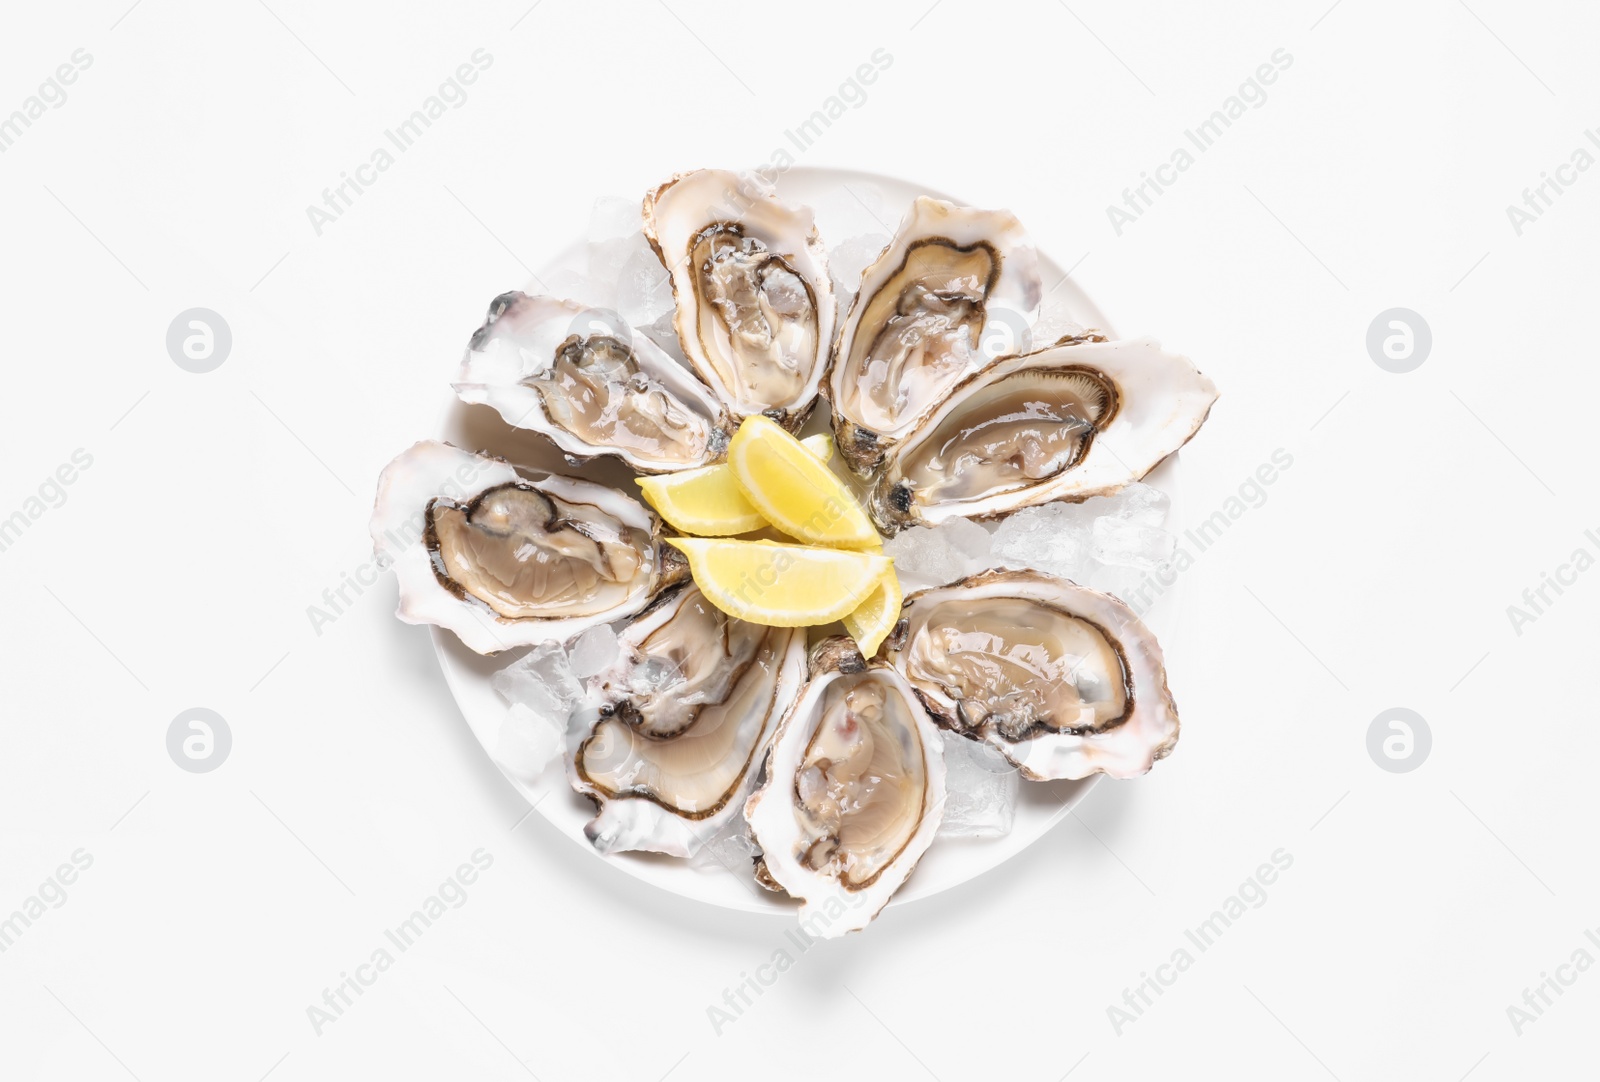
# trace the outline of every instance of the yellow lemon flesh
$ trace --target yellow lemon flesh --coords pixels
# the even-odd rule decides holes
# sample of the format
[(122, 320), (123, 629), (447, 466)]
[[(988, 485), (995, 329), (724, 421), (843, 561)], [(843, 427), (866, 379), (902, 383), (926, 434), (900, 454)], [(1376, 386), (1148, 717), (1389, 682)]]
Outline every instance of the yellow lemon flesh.
[[(636, 480), (647, 502), (669, 523), (680, 532), (704, 536), (722, 537), (759, 530), (769, 524), (760, 512), (747, 500), (727, 465), (714, 465), (657, 476), (641, 477)], [(808, 453), (824, 464), (833, 456), (833, 441), (828, 435), (816, 435), (799, 442)]]
[(680, 537), (665, 539), (687, 556), (696, 585), (713, 604), (733, 617), (770, 626), (807, 626), (831, 623), (858, 609), (872, 595), (886, 575), (892, 574), (892, 560), (880, 554), (784, 544), (770, 541)]
[(856, 642), (863, 656), (869, 659), (873, 657), (884, 640), (894, 628), (900, 617), (903, 595), (897, 576), (892, 569), (884, 576), (875, 590), (860, 606), (842, 618), (845, 628)]
[(762, 415), (747, 417), (730, 442), (727, 462), (745, 498), (765, 520), (786, 534), (808, 543), (844, 549), (881, 549), (881, 541), (868, 516), (843, 481), (778, 424)]

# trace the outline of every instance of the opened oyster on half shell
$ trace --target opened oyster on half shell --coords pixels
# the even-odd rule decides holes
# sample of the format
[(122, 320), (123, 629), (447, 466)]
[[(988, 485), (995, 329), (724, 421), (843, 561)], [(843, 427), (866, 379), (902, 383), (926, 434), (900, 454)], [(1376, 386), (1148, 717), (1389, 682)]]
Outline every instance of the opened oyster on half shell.
[(1041, 572), (994, 570), (946, 586), (913, 593), (904, 603), (902, 623), (880, 654), (909, 681), (921, 703), (940, 726), (965, 738), (988, 742), (1032, 780), (1075, 779), (1101, 772), (1120, 779), (1140, 775), (1171, 752), (1178, 739), (1179, 721), (1158, 642), (1141, 620), (1117, 598)]
[(661, 522), (639, 503), (610, 487), (559, 475), (527, 475), (502, 459), (466, 451), (438, 441), (422, 441), (394, 459), (381, 474), (370, 530), (379, 561), (395, 568), (399, 583), (398, 617), (407, 623), (430, 623), (453, 631), (470, 649), (486, 654), (547, 641), (567, 639), (591, 627), (635, 615), (662, 589), (687, 577), (688, 567), (676, 550), (660, 542)]
[(692, 584), (663, 598), (622, 633), (618, 661), (590, 681), (567, 760), (573, 787), (596, 802), (599, 811), (584, 833), (603, 854), (636, 849), (691, 857), (741, 813), (778, 720), (797, 695), (805, 673), (806, 629), (768, 627), (730, 618), (711, 605)]
[(640, 472), (657, 473), (708, 465), (723, 457), (728, 439), (726, 414), (709, 388), (646, 337), (636, 333), (612, 313), (567, 300), (511, 292), (496, 298), (462, 359), (453, 386), (462, 401), (492, 406), (510, 426), (541, 432), (575, 464), (598, 455), (614, 455)]
[(935, 525), (952, 517), (993, 518), (1039, 503), (1108, 495), (1145, 476), (1199, 431), (1217, 397), (1216, 386), (1185, 357), (1165, 350), (1150, 338), (1116, 341), (1090, 336), (1065, 340), (1043, 350), (999, 360), (962, 381), (888, 455), (870, 493), (869, 510), (880, 529), (891, 535), (911, 525)]
[(994, 356), (1019, 352), (1039, 304), (1042, 290), (1035, 251), (1019, 221), (1009, 212), (968, 208), (922, 196), (916, 200), (887, 248), (863, 273), (859, 290), (843, 321), (826, 385), (838, 449), (854, 474), (867, 478), (898, 442), (962, 380)]
[(670, 276), (676, 306), (675, 327), (686, 358), (732, 413), (735, 422), (751, 414), (765, 414), (794, 431), (813, 408), (834, 337), (836, 304), (824, 252), (810, 208), (788, 206), (758, 177), (721, 170), (701, 170), (676, 176), (647, 195), (643, 204), (644, 232)]
[(803, 903), (799, 919), (810, 933), (830, 938), (864, 928), (904, 883), (932, 843), (943, 815), (945, 792), (943, 740), (904, 677), (887, 665), (865, 663), (849, 638), (826, 639), (812, 651), (808, 682), (778, 728), (759, 787), (745, 806), (751, 833), (762, 849), (762, 874)]

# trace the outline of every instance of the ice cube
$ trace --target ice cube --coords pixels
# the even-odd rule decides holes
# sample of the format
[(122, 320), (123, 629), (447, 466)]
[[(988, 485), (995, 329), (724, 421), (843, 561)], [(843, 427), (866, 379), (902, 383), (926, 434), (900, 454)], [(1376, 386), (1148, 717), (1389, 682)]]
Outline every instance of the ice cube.
[(525, 781), (534, 781), (561, 751), (565, 734), (565, 720), (558, 724), (552, 717), (541, 714), (519, 702), (508, 708), (497, 735), (493, 756), (494, 760), (509, 773)]
[(903, 586), (914, 588), (944, 584), (962, 578), (964, 561), (960, 552), (952, 547), (948, 538), (927, 527), (916, 527), (902, 531), (884, 544), (884, 554), (893, 558), (896, 572)]
[(1091, 555), (1102, 564), (1150, 570), (1173, 559), (1176, 541), (1174, 534), (1159, 526), (1145, 525), (1135, 519), (1115, 517), (1104, 517), (1095, 521), (1092, 530)]
[(944, 738), (944, 759), (947, 771), (944, 816), (937, 833), (940, 837), (999, 837), (1008, 834), (1012, 828), (1019, 785), (1019, 772), (996, 750), (989, 745), (947, 733)]
[(743, 817), (735, 817), (721, 832), (706, 841), (696, 854), (690, 858), (690, 866), (701, 872), (730, 873), (747, 879), (753, 875), (753, 860), (761, 851), (749, 834)]
[(543, 287), (549, 295), (557, 298), (571, 300), (597, 308), (613, 308), (616, 302), (615, 284), (569, 268), (564, 268), (547, 275), (543, 278)]
[(675, 322), (675, 307), (663, 313), (653, 322), (634, 328), (649, 338), (665, 352), (687, 368), (686, 364), (682, 359), (681, 343), (676, 331)]
[(996, 560), (1008, 566), (1036, 568), (1049, 574), (1080, 580), (1088, 565), (1093, 518), (1078, 505), (1054, 502), (1022, 509), (1001, 521), (992, 538), (992, 550)]
[(896, 570), (903, 584), (916, 588), (953, 582), (998, 564), (990, 550), (991, 535), (983, 526), (966, 519), (954, 518), (936, 527), (915, 527), (901, 532), (885, 544), (884, 552), (895, 560)]
[(1047, 294), (1042, 301), (1031, 331), (1032, 347), (1037, 350), (1052, 345), (1064, 337), (1080, 335), (1085, 331), (1068, 306), (1066, 291), (1058, 289)]
[(1098, 517), (1113, 517), (1150, 526), (1160, 526), (1165, 522), (1170, 506), (1170, 498), (1158, 488), (1142, 483), (1132, 483), (1111, 496), (1085, 501), (1084, 508), (1090, 510)]
[(617, 293), (624, 270), (631, 260), (642, 253), (654, 257), (642, 233), (637, 230), (624, 237), (598, 241), (591, 241), (588, 247), (587, 264), (587, 276), (605, 285), (613, 295)]
[(588, 225), (587, 240), (592, 244), (625, 238), (635, 234), (640, 234), (642, 217), (640, 200), (636, 197), (602, 196), (596, 199), (592, 207)]
[(992, 560), (992, 534), (983, 525), (961, 517), (954, 517), (935, 527), (935, 533), (964, 558), (966, 565), (966, 573), (970, 573), (987, 568)]
[(589, 221), (587, 255), (587, 273), (589, 277), (607, 285), (614, 296), (625, 265), (636, 254), (651, 251), (641, 229), (641, 214), (639, 200), (619, 197), (600, 197), (594, 204)]
[(616, 289), (617, 311), (631, 326), (638, 327), (650, 324), (673, 309), (674, 304), (670, 275), (653, 252), (647, 249), (631, 253), (621, 268)]
[(836, 246), (830, 248), (828, 254), (828, 266), (840, 304), (841, 314), (847, 309), (850, 300), (859, 287), (863, 272), (882, 252), (891, 239), (880, 231), (848, 238)]
[(585, 631), (574, 640), (568, 652), (572, 673), (578, 680), (584, 681), (609, 667), (619, 654), (619, 646), (617, 634), (610, 626), (601, 624)]
[(573, 709), (583, 694), (582, 686), (574, 674), (565, 650), (560, 643), (551, 642), (538, 645), (520, 658), (492, 675), (491, 685), (511, 706), (519, 705), (564, 728)]

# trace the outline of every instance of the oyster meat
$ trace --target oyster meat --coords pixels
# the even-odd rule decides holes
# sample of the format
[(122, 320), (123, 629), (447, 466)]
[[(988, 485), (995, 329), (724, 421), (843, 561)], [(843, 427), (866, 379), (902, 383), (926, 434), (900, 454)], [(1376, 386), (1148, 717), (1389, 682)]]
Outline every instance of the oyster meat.
[(592, 626), (631, 616), (643, 609), (660, 590), (688, 576), (687, 565), (674, 550), (660, 542), (660, 521), (639, 503), (609, 487), (559, 475), (526, 476), (508, 462), (435, 441), (422, 441), (394, 459), (381, 474), (370, 529), (379, 562), (395, 568), (399, 582), (399, 619), (445, 627), (480, 654), (568, 638)]
[(799, 921), (812, 936), (833, 937), (864, 928), (900, 889), (932, 842), (943, 814), (945, 779), (942, 738), (903, 677), (887, 665), (865, 663), (849, 639), (837, 638), (823, 641), (812, 654), (810, 679), (779, 727), (757, 791), (749, 799), (745, 813), (753, 836), (764, 852), (758, 872), (803, 902)]
[(864, 478), (881, 463), (884, 455), (959, 382), (992, 357), (1020, 352), (1042, 292), (1036, 253), (1018, 220), (1008, 212), (972, 209), (922, 196), (916, 200), (890, 244), (864, 272), (859, 292), (843, 320), (827, 382), (837, 446), (852, 471)]
[(1077, 501), (1112, 493), (1146, 475), (1199, 431), (1217, 397), (1216, 386), (1183, 356), (1163, 350), (1153, 338), (1117, 341), (1089, 337), (1068, 340), (1036, 352), (999, 360), (964, 380), (889, 453), (869, 497), (869, 509), (881, 530), (891, 535), (910, 525), (935, 525), (952, 517), (993, 518), (1032, 505), (1062, 499)]
[(675, 326), (686, 358), (738, 420), (753, 414), (764, 413), (793, 431), (805, 420), (817, 395), (835, 331), (836, 304), (823, 250), (810, 209), (782, 204), (768, 185), (757, 178), (723, 170), (702, 170), (679, 175), (646, 195), (643, 206), (644, 233), (670, 275), (676, 305)]
[(641, 850), (691, 857), (741, 813), (779, 718), (797, 695), (805, 673), (805, 630), (762, 626), (726, 617), (689, 584), (664, 598), (622, 634), (619, 660), (590, 681), (567, 763), (574, 789), (596, 801), (599, 811), (584, 833), (601, 853)]
[(1179, 718), (1168, 687), (1162, 652), (1151, 631), (1117, 598), (1035, 571), (987, 571), (954, 584), (914, 593), (905, 602), (902, 622), (881, 655), (906, 677), (930, 715), (943, 727), (966, 738), (989, 742), (1032, 780), (1081, 778), (1100, 771), (1119, 779), (1142, 775), (1173, 750), (1179, 735)]
[(654, 473), (706, 465), (721, 459), (728, 439), (724, 412), (710, 389), (645, 336), (636, 333), (612, 313), (563, 299), (512, 292), (496, 298), (461, 362), (453, 387), (463, 402), (490, 405), (513, 427), (538, 431), (550, 438), (573, 462), (605, 454), (616, 455), (638, 471)]

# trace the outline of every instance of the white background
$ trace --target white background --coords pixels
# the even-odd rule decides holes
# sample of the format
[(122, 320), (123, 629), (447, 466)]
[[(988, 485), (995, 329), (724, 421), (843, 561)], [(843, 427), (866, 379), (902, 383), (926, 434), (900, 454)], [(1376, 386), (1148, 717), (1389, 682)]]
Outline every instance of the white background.
[[(0, 915), (21, 904), (80, 848), (94, 863), (0, 958), (0, 1075), (9, 1078), (624, 1078), (816, 1077), (1100, 1079), (1178, 1077), (1405, 1079), (1590, 1078), (1600, 973), (1588, 971), (1519, 1036), (1506, 1011), (1600, 927), (1593, 664), (1596, 575), (1582, 576), (1518, 634), (1506, 612), (1600, 527), (1591, 487), (1597, 170), (1585, 173), (1518, 237), (1505, 212), (1600, 126), (1593, 5), (1446, 0), (1181, 4), (905, 2), (754, 6), (702, 2), (323, 5), (121, 1), (15, 8), (0, 39), (0, 116), (17, 107), (79, 47), (94, 57), (67, 95), (0, 155), (5, 386), (0, 395), (0, 518), (12, 514), (80, 447), (94, 462), (0, 558), (6, 750), (0, 761)], [(759, 165), (879, 47), (894, 63), (799, 160), (900, 174), (982, 205), (1009, 205), (1125, 334), (1153, 334), (1198, 360), (1224, 397), (1185, 459), (1185, 517), (1203, 520), (1280, 447), (1294, 464), (1184, 577), (1186, 628), (1168, 647), (1185, 737), (1146, 779), (1098, 786), (1076, 816), (997, 872), (887, 916), (865, 934), (796, 952), (781, 921), (714, 910), (646, 888), (572, 847), (526, 809), (469, 735), (441, 681), (425, 631), (396, 623), (388, 578), (318, 635), (306, 609), (370, 558), (365, 519), (380, 466), (439, 421), (449, 369), (490, 298), (580, 236), (594, 196), (637, 193), (682, 168)], [(477, 848), (494, 858), (468, 896), (318, 1037), (305, 1012)], [(494, 61), (453, 109), (319, 237), (304, 212), (479, 47)], [(1105, 212), (1280, 47), (1294, 59), (1268, 93), (1119, 237)], [(1280, 847), (1294, 865), (1120, 1035), (1106, 1013)], [(180, 772), (164, 747), (169, 721), (194, 705), (223, 714), (235, 746), (215, 774)], [(168, 322), (196, 305), (224, 315), (235, 345), (215, 373), (184, 373), (166, 355)], [(1432, 355), (1405, 376), (1379, 370), (1364, 345), (1374, 315), (1402, 305), (1432, 325)], [(1426, 717), (1434, 747), (1420, 770), (1391, 775), (1367, 755), (1368, 723), (1395, 705)], [(796, 963), (718, 1033), (707, 1010), (786, 946)]]

